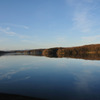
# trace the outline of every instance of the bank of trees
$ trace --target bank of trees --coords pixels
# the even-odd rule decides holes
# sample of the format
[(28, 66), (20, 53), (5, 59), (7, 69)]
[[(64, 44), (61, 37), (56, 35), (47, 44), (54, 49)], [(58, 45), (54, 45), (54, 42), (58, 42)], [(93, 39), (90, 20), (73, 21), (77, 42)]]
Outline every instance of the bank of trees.
[(52, 56), (50, 57), (55, 56), (70, 56), (74, 55), (72, 56), (76, 55), (80, 55), (81, 57), (81, 55), (92, 54), (100, 54), (100, 44), (95, 44), (97, 45), (88, 45), (76, 47), (64, 48), (52, 48), (43, 50), (43, 52), (42, 52), (44, 56)]
[(6, 53), (4, 51), (0, 51), (0, 53)]

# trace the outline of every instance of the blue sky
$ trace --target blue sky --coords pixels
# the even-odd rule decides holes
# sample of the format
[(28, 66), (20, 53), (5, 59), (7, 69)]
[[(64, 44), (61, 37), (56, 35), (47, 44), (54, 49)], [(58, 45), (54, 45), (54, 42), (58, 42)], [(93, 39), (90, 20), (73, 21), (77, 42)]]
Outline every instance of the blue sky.
[(67, 47), (83, 45), (87, 44), (91, 44), (100, 43), (100, 0), (0, 0), (0, 50), (5, 50), (24, 49), (32, 49), (41, 48), (60, 47)]

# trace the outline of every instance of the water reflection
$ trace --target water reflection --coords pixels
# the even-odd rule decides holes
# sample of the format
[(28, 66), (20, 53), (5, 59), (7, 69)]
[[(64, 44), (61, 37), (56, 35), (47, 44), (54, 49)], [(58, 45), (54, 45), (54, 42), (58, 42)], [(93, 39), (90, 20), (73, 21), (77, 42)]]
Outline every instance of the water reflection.
[(5, 53), (1, 54), (0, 55), (0, 56), (9, 55), (17, 55), (15, 56), (19, 55), (23, 55), (34, 56), (43, 56), (51, 58), (72, 58), (79, 59), (92, 60), (100, 60), (100, 54), (80, 54), (72, 55), (66, 54), (68, 55), (60, 54), (56, 55), (50, 54), (52, 55), (48, 54), (47, 55), (39, 54), (29, 54), (15, 53), (9, 53), (3, 54)]
[[(20, 72), (24, 72), (22, 71), (26, 70), (30, 68), (21, 68), (17, 70), (9, 70), (8, 72), (4, 73), (1, 72), (0, 75), (0, 80), (5, 80), (3, 79), (11, 80), (14, 75)], [(27, 79), (31, 77), (30, 76), (27, 76), (23, 79)]]
[(0, 58), (0, 92), (13, 94), (17, 94), (34, 97), (43, 98), (50, 100), (100, 100), (100, 77), (99, 79), (100, 73), (100, 64), (99, 60), (94, 61), (90, 60), (75, 59), (65, 58), (58, 58), (60, 59), (45, 57), (34, 56), (22, 55), (6, 55), (1, 57)]
[(54, 55), (44, 55), (47, 57), (54, 58), (52, 57), (57, 58), (72, 58), (79, 59), (92, 60), (100, 60), (100, 54), (80, 54), (72, 55), (66, 54), (68, 55), (61, 54), (57, 54), (59, 55), (54, 56), (56, 55), (52, 56)]
[(0, 56), (6, 55), (6, 53), (0, 53)]

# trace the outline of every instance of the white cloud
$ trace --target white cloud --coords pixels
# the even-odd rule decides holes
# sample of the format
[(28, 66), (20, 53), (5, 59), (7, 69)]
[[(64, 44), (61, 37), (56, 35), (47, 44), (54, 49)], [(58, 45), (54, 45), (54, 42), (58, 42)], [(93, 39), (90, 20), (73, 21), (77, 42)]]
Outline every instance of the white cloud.
[(94, 0), (67, 0), (67, 1), (72, 8), (73, 10), (73, 20), (72, 18), (73, 24), (73, 29), (83, 33), (91, 33), (92, 31), (92, 29), (95, 25), (95, 21), (97, 20), (94, 19), (93, 12), (92, 12), (95, 8), (96, 10), (95, 4), (96, 3), (92, 1)]
[(10, 27), (8, 27), (4, 28), (0, 27), (0, 33), (2, 33), (6, 34), (10, 36), (14, 36), (18, 37), (22, 39), (27, 39), (28, 38), (29, 40), (30, 36), (26, 35), (22, 35), (15, 32), (11, 31)]
[(29, 29), (29, 27), (25, 25), (20, 25), (8, 23), (1, 23), (0, 25), (6, 25), (14, 27), (22, 28), (27, 29)]
[[(30, 69), (30, 67), (28, 68), (21, 68), (17, 70), (13, 70), (9, 71), (6, 73), (1, 73), (0, 76), (0, 80), (5, 79), (11, 79), (13, 75), (26, 70)], [(26, 79), (31, 78), (28, 76), (26, 77), (24, 78)]]
[(16, 34), (16, 33), (12, 31), (11, 32), (9, 27), (5, 28), (1, 28), (0, 26), (0, 32), (7, 34), (11, 36), (17, 35)]
[(88, 17), (89, 13), (88, 11), (84, 11), (80, 12), (75, 12), (75, 14), (73, 20), (74, 24), (74, 28), (79, 30), (80, 32), (84, 32), (85, 33), (90, 32), (92, 27), (93, 23)]

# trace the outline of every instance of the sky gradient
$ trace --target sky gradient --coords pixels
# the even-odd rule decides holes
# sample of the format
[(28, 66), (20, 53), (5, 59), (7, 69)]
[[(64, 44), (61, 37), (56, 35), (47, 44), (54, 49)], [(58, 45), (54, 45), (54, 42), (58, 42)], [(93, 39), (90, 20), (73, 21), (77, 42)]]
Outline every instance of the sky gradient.
[(78, 46), (88, 44), (96, 44), (100, 43), (100, 0), (0, 0), (0, 50), (4, 50), (33, 49), (42, 48), (61, 47), (65, 47)]

